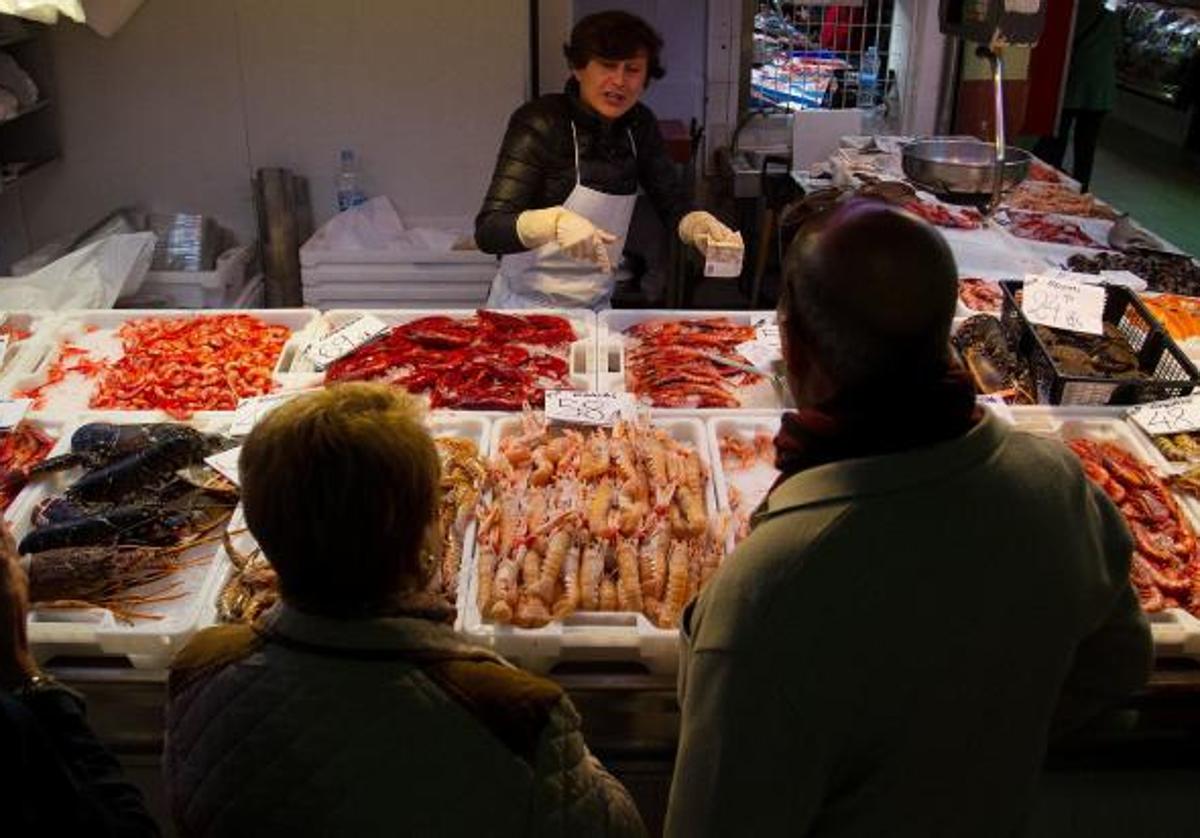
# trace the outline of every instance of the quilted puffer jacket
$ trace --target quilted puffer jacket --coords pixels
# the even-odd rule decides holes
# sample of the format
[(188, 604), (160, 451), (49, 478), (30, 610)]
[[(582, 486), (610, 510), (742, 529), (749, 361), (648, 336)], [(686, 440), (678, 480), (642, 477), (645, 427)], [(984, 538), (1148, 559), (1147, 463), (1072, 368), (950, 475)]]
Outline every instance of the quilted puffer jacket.
[(283, 605), (259, 627), (227, 626), (201, 631), (173, 663), (169, 686), (165, 772), (172, 811), (180, 833), (187, 836), (290, 835), (643, 836), (643, 824), (626, 790), (587, 752), (573, 706), (556, 685), (516, 669), (488, 651), (467, 644), (447, 626), (413, 616), (348, 622), (309, 616)]
[(580, 101), (577, 82), (571, 79), (564, 93), (545, 95), (520, 107), (510, 119), (488, 192), (476, 220), (475, 239), (481, 251), (502, 255), (526, 250), (516, 234), (516, 218), (522, 211), (561, 205), (577, 184), (572, 124), (579, 141), (580, 179), (583, 185), (609, 194), (630, 195), (643, 188), (669, 231), (675, 229), (681, 217), (693, 207), (668, 155), (653, 112), (639, 102), (617, 121), (605, 120)]

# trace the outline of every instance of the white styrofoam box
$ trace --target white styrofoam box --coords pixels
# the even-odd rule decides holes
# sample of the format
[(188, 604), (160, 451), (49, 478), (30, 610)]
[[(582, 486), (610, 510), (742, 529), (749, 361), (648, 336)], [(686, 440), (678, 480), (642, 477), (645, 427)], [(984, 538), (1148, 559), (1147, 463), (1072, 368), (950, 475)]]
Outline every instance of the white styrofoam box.
[[(1165, 471), (1167, 464), (1159, 451), (1124, 418), (1125, 408), (1066, 409), (1041, 406), (1010, 407), (1010, 414), (1016, 429), (1058, 438), (1067, 441), (1080, 438), (1117, 444), (1159, 472)], [(1147, 614), (1154, 640), (1155, 651), (1158, 656), (1200, 655), (1200, 621), (1182, 609), (1168, 609), (1158, 612)], [(1184, 499), (1181, 506), (1187, 520), (1194, 532), (1200, 533), (1200, 518), (1197, 514), (1198, 509)]]
[[(575, 330), (578, 339), (568, 348), (569, 378), (574, 390), (593, 390), (596, 385), (596, 314), (586, 309), (546, 309), (500, 312), (509, 315), (538, 314), (558, 316), (568, 320)], [(441, 309), (344, 309), (324, 311), (308, 336), (310, 340), (316, 340), (367, 313), (390, 326), (398, 326), (429, 316), (445, 316), (457, 319), (464, 319), (476, 316), (476, 309), (471, 308)], [(324, 373), (316, 372), (310, 359), (303, 354), (303, 347), (291, 357), (291, 363), (285, 370), (294, 377), (314, 386), (324, 381)]]
[(220, 308), (239, 293), (245, 284), (247, 267), (254, 252), (250, 246), (239, 246), (228, 250), (218, 256), (214, 271), (148, 271), (144, 280), (136, 295), (131, 300), (138, 308), (157, 307), (151, 303), (161, 301), (163, 308), (182, 309), (201, 309)]
[[(218, 555), (219, 539), (211, 538), (180, 554), (181, 561), (196, 563), (177, 572), (169, 579), (130, 592), (146, 595), (161, 594), (170, 583), (177, 585), (169, 593), (182, 593), (181, 597), (138, 607), (160, 615), (160, 619), (123, 623), (103, 608), (61, 608), (32, 607), (27, 626), (30, 649), (40, 661), (63, 655), (76, 656), (126, 657), (135, 668), (164, 669), (174, 655), (196, 630), (224, 570), (223, 557)], [(64, 491), (84, 473), (80, 467), (43, 476), (29, 485), (11, 509), (8, 518), (17, 543), (32, 529), (31, 516), (38, 502)], [(73, 432), (87, 422), (104, 421), (125, 424), (169, 420), (159, 412), (95, 413), (83, 414), (64, 428), (50, 456), (68, 452)], [(203, 432), (219, 433), (228, 428), (229, 415), (187, 422)]]
[[(201, 310), (77, 310), (62, 312), (51, 328), (44, 330), (44, 338), (26, 373), (9, 377), (0, 383), (0, 395), (8, 396), (14, 391), (32, 388), (46, 383), (50, 368), (58, 359), (63, 342), (68, 341), (109, 359), (121, 358), (122, 350), (116, 331), (123, 323), (140, 319), (195, 318), (229, 314), (253, 316), (268, 324), (286, 326), (293, 333), (284, 346), (276, 365), (274, 379), (281, 384), (291, 383), (284, 373), (293, 358), (309, 341), (309, 332), (318, 319), (318, 312), (313, 309)], [(88, 401), (95, 387), (95, 380), (90, 380), (79, 374), (71, 374), (50, 393), (48, 403), (37, 414), (72, 416), (80, 411), (89, 410)]]
[[(483, 305), (498, 268), (497, 256), (474, 249), (438, 250), (415, 247), (398, 247), (374, 250), (331, 249), (323, 247), (319, 233), (301, 248), (300, 255), (303, 294), (306, 304), (323, 308), (402, 307), (439, 307)], [(474, 221), (467, 217), (433, 218), (404, 218), (405, 228), (434, 228), (459, 234), (468, 239), (474, 231)]]
[(861, 134), (863, 122), (863, 112), (857, 109), (838, 110), (806, 110), (795, 112), (793, 119), (792, 150), (793, 154), (792, 167), (798, 169), (826, 160), (838, 149), (840, 140), (844, 136)]
[[(677, 629), (661, 629), (639, 612), (576, 612), (563, 620), (555, 620), (542, 628), (528, 629), (484, 620), (478, 607), (476, 570), (477, 546), (473, 541), (468, 547), (463, 563), (464, 577), (458, 604), (462, 633), (533, 671), (547, 673), (559, 662), (581, 661), (640, 664), (652, 673), (669, 674), (677, 669), (679, 633)], [(711, 475), (711, 461), (704, 424), (694, 415), (690, 417), (654, 417), (650, 423), (664, 429), (675, 439), (695, 447), (707, 471)], [(494, 457), (502, 440), (522, 432), (522, 417), (509, 415), (493, 422), (491, 451)], [(713, 481), (709, 479), (706, 491), (706, 505), (710, 518), (718, 513)]]
[[(472, 440), (478, 448), (480, 458), (486, 460), (490, 453), (492, 420), (487, 416), (477, 413), (449, 411), (434, 411), (427, 416), (427, 424), (434, 437), (458, 436)], [(207, 603), (199, 624), (200, 629), (218, 621), (218, 600), (227, 583), (233, 576), (235, 569), (227, 554), (225, 547), (221, 544), (218, 558), (223, 560), (220, 580), (213, 590), (213, 595)], [(243, 507), (239, 505), (229, 523), (230, 540), (235, 550), (244, 555), (251, 553), (258, 547), (254, 537), (248, 532)], [(460, 601), (465, 594), (467, 570), (466, 554), (473, 550), (477, 523), (472, 519), (464, 534), (464, 554), (456, 587)], [(462, 612), (460, 607), (455, 628), (461, 628)]]
[(398, 277), (385, 271), (375, 271), (376, 276), (364, 276), (365, 270), (352, 280), (330, 281), (308, 275), (303, 279), (302, 292), (305, 304), (322, 309), (343, 308), (414, 308), (481, 307), (486, 305), (496, 271), (494, 266), (487, 270), (443, 271), (436, 274)]
[[(766, 317), (774, 323), (775, 311), (629, 310), (606, 310), (598, 314), (598, 369), (597, 388), (602, 392), (626, 392), (625, 373), (626, 330), (640, 323), (655, 320), (695, 320), (725, 318), (739, 325), (750, 325)], [(758, 384), (737, 391), (742, 404), (740, 409), (767, 410), (791, 406), (791, 397), (785, 385), (777, 387), (765, 376)], [(657, 408), (653, 411), (666, 414), (723, 411), (728, 411), (732, 408)]]
[[(40, 418), (28, 416), (22, 422), (33, 425), (53, 440), (56, 446), (46, 455), (51, 457), (58, 447), (63, 436), (68, 430), (68, 423), (60, 419), (41, 417)], [(3, 513), (4, 520), (11, 526), (22, 516), (28, 518), (26, 510), (32, 508), (28, 497), (31, 491), (31, 485), (27, 484), (15, 497)], [(1, 442), (7, 432), (0, 432)]]
[[(706, 424), (713, 478), (719, 507), (731, 514), (728, 544), (731, 551), (739, 540), (739, 527), (748, 522), (749, 516), (766, 496), (780, 473), (772, 466), (759, 463), (749, 470), (727, 470), (721, 456), (720, 439), (728, 434), (751, 443), (759, 432), (766, 432), (773, 437), (778, 433), (783, 415), (781, 411), (762, 411), (708, 417)], [(743, 497), (736, 511), (730, 498), (732, 488)]]
[(30, 372), (44, 353), (44, 347), (47, 333), (52, 332), (60, 317), (57, 312), (28, 310), (24, 311), (9, 311), (0, 317), (0, 325), (31, 333), (29, 337), (19, 341), (9, 340), (7, 347), (0, 360), (0, 382), (12, 376), (17, 376)]
[(1026, 273), (1038, 273), (1050, 267), (1046, 260), (1027, 248), (1024, 241), (1008, 235), (991, 223), (985, 227), (974, 230), (939, 228), (938, 232), (945, 238), (954, 256), (960, 277), (976, 277), (988, 279), (1006, 279), (1023, 278)]

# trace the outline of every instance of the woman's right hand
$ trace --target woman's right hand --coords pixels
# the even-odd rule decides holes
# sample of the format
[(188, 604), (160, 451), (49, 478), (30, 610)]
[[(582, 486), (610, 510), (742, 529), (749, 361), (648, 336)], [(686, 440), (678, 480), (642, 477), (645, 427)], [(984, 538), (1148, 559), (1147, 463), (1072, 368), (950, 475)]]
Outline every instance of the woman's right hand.
[(525, 247), (532, 249), (551, 243), (556, 243), (563, 253), (573, 258), (595, 263), (606, 273), (611, 273), (613, 267), (605, 246), (616, 241), (616, 236), (597, 227), (584, 217), (561, 206), (556, 206), (543, 209), (523, 211), (518, 217), (516, 227), (518, 236)]
[(20, 686), (38, 673), (37, 666), (29, 650), (26, 633), (26, 623), (28, 607), (26, 577), (18, 562), (18, 555), (15, 542), (6, 522), (0, 521), (0, 688), (11, 689)]

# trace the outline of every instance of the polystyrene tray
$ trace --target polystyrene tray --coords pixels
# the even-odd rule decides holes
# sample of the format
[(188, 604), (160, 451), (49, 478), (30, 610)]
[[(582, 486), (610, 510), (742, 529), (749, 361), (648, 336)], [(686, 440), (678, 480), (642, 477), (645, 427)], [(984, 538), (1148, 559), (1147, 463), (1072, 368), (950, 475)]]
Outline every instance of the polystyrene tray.
[[(589, 310), (550, 309), (546, 308), (503, 313), (512, 314), (544, 314), (562, 317), (568, 320), (576, 330), (577, 338), (568, 348), (569, 379), (574, 390), (591, 390), (595, 388), (596, 353), (595, 349), (596, 331), (595, 314)], [(325, 311), (313, 328), (310, 339), (319, 338), (363, 315), (370, 314), (390, 326), (402, 325), (421, 318), (440, 315), (458, 319), (474, 317), (477, 309), (379, 309), (375, 310), (349, 309)], [(311, 360), (305, 355), (302, 347), (291, 357), (288, 372), (299, 381), (315, 386), (324, 383), (324, 373), (314, 371)]]
[[(1123, 418), (1123, 409), (1105, 409), (1081, 410), (1034, 406), (1009, 408), (1016, 429), (1058, 438), (1065, 441), (1081, 438), (1117, 444), (1161, 472), (1166, 464), (1160, 453)], [(1154, 640), (1155, 653), (1160, 657), (1200, 656), (1200, 621), (1182, 609), (1168, 609), (1147, 614)], [(1191, 505), (1175, 494), (1194, 532), (1200, 533), (1200, 521)]]
[[(696, 320), (726, 318), (737, 324), (751, 325), (765, 319), (775, 323), (775, 311), (627, 310), (606, 310), (598, 314), (598, 356), (597, 389), (606, 392), (626, 392), (625, 371), (626, 330), (635, 325), (653, 320)], [(740, 410), (771, 410), (791, 406), (791, 399), (785, 388), (777, 389), (766, 378), (752, 387), (741, 388), (736, 392), (742, 403)], [(708, 414), (713, 411), (729, 412), (732, 408), (663, 408), (655, 407), (654, 411), (670, 415)]]
[[(166, 667), (175, 653), (197, 629), (224, 569), (224, 557), (219, 555), (218, 542), (208, 542), (181, 554), (183, 560), (209, 558), (202, 563), (182, 570), (170, 578), (184, 595), (176, 599), (147, 606), (161, 616), (160, 620), (137, 620), (131, 624), (118, 621), (109, 611), (99, 608), (47, 609), (33, 607), (27, 625), (30, 648), (39, 661), (61, 656), (124, 657), (136, 668), (153, 669)], [(36, 504), (45, 498), (64, 491), (81, 476), (82, 470), (77, 468), (48, 475), (28, 486), (9, 510), (8, 519), (17, 543), (32, 529), (30, 517)], [(97, 420), (125, 424), (170, 420), (160, 412), (97, 412), (80, 416), (77, 421), (65, 426), (51, 456), (69, 451), (71, 434), (81, 425)], [(219, 419), (197, 420), (187, 423), (205, 432), (219, 433), (227, 429), (229, 419), (227, 415)], [(148, 586), (147, 591), (161, 591), (165, 584), (161, 582)]]
[[(52, 456), (59, 445), (67, 424), (61, 420), (44, 417), (37, 417), (27, 416), (22, 422), (35, 426), (55, 441), (55, 446), (47, 456)], [(27, 484), (13, 499), (6, 510), (3, 510), (3, 517), (12, 526), (21, 515), (23, 510), (28, 503), (26, 499), (31, 487)], [(0, 442), (4, 436), (9, 431), (0, 431)]]
[[(774, 467), (759, 463), (749, 470), (727, 470), (720, 454), (720, 437), (730, 433), (752, 443), (758, 431), (765, 431), (773, 437), (778, 433), (783, 412), (775, 411), (755, 414), (747, 413), (711, 417), (705, 422), (712, 462), (713, 479), (719, 507), (731, 514), (728, 543), (730, 551), (740, 539), (738, 535), (739, 525), (748, 522), (749, 516), (766, 496), (780, 473)], [(739, 515), (730, 498), (731, 487), (742, 496)]]
[[(114, 359), (121, 357), (122, 349), (115, 332), (123, 323), (139, 319), (195, 318), (219, 315), (250, 315), (270, 325), (284, 325), (293, 333), (284, 346), (276, 363), (273, 378), (278, 384), (287, 385), (292, 383), (284, 372), (294, 358), (309, 342), (308, 334), (319, 314), (315, 309), (205, 310), (132, 310), (84, 310), (64, 312), (51, 328), (44, 330), (45, 337), (27, 373), (8, 377), (2, 382), (3, 395), (45, 384), (50, 367), (58, 360), (62, 341), (68, 340), (103, 357)], [(89, 409), (88, 402), (95, 388), (95, 382), (86, 380), (81, 374), (71, 374), (61, 383), (47, 392), (47, 404), (34, 413), (69, 418)], [(71, 387), (71, 381), (78, 381), (78, 385)]]
[[(429, 414), (427, 424), (434, 437), (458, 436), (470, 439), (478, 446), (480, 458), (486, 460), (490, 452), (492, 422), (490, 418), (479, 413), (447, 411), (437, 411)], [(205, 605), (199, 624), (200, 629), (218, 621), (218, 598), (234, 572), (234, 567), (227, 554), (225, 547), (220, 545), (218, 558), (222, 563), (220, 577)], [(239, 504), (229, 525), (232, 545), (243, 554), (248, 554), (257, 548), (256, 540), (246, 529), (243, 507)], [(473, 519), (464, 533), (464, 554), (460, 567), (459, 579), (455, 582), (460, 601), (465, 588), (467, 561), (466, 554), (472, 551), (475, 538), (476, 523)], [(460, 604), (455, 628), (461, 628), (462, 609)]]
[[(472, 541), (463, 560), (464, 571), (458, 606), (462, 632), (533, 671), (546, 673), (562, 662), (638, 663), (652, 673), (669, 674), (677, 670), (678, 629), (662, 630), (639, 612), (576, 612), (563, 620), (556, 620), (541, 628), (527, 629), (483, 620), (477, 603), (476, 544)], [(651, 423), (666, 430), (675, 439), (695, 446), (703, 463), (711, 475), (711, 459), (704, 424), (694, 417), (656, 417)], [(522, 432), (522, 417), (507, 416), (493, 423), (491, 451), (498, 452), (501, 439)], [(709, 516), (717, 516), (718, 510), (711, 476), (706, 490), (706, 504)]]
[(29, 373), (44, 354), (47, 340), (46, 334), (53, 331), (59, 320), (59, 315), (54, 311), (8, 311), (0, 320), (0, 324), (9, 325), (21, 330), (31, 332), (30, 336), (20, 341), (9, 341), (7, 348), (0, 359), (0, 388), (4, 387), (2, 382)]

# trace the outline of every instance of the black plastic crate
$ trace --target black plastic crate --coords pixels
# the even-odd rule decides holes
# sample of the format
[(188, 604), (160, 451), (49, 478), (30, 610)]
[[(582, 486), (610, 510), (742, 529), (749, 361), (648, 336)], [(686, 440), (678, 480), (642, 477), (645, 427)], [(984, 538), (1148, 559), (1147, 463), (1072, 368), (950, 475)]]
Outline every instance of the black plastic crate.
[(1024, 284), (1019, 281), (1001, 281), (1004, 298), (1001, 318), (1008, 340), (1030, 364), (1039, 403), (1059, 405), (1119, 405), (1136, 404), (1187, 395), (1200, 383), (1200, 373), (1134, 293), (1124, 286), (1105, 286), (1107, 293), (1102, 319), (1106, 323), (1114, 325), (1128, 341), (1137, 358), (1139, 370), (1148, 376), (1146, 380), (1128, 381), (1102, 377), (1071, 375), (1062, 372), (1016, 302), (1015, 294)]

